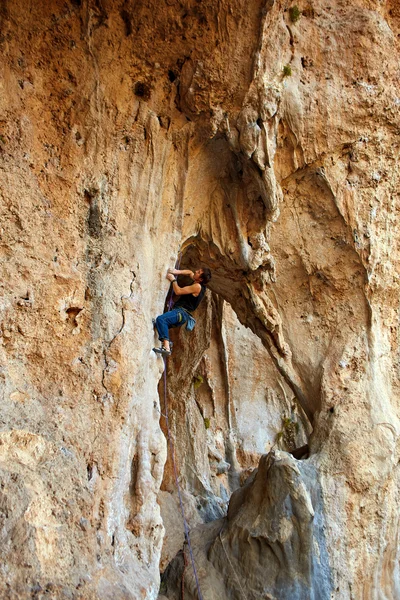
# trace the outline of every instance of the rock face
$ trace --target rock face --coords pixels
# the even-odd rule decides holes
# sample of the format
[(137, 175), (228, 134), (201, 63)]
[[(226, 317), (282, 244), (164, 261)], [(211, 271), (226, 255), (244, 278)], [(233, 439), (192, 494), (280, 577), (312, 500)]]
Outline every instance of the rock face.
[[(278, 445), (291, 450), (305, 445), (310, 428), (304, 415), (300, 414), (285, 382), (268, 359), (268, 353), (258, 338), (248, 333), (238, 321), (229, 305), (210, 295), (196, 313), (197, 324), (193, 333), (188, 333), (184, 329), (170, 332), (174, 343), (173, 356), (168, 360), (167, 379), (167, 406), (174, 447), (174, 455), (179, 466), (178, 473), (187, 520), (192, 527), (202, 521), (209, 522), (220, 518), (226, 514), (229, 497), (257, 466), (261, 455)], [(182, 518), (180, 512), (173, 466), (170, 453), (164, 472), (162, 491), (159, 498), (166, 534), (160, 567), (162, 571), (182, 546), (184, 538)], [(160, 387), (162, 411), (164, 415), (164, 382)], [(260, 366), (264, 364), (266, 369), (260, 373)]]
[[(207, 598), (261, 598), (399, 599), (399, 498), (398, 214), (399, 58), (400, 13), (397, 1), (298, 0), (297, 6), (285, 0), (206, 1), (57, 0), (35, 3), (5, 0), (0, 8), (1, 88), (0, 126), (1, 226), (1, 409), (0, 450), (1, 596), (6, 598), (153, 599), (159, 595), (159, 576), (183, 545), (171, 459), (167, 452), (161, 377), (164, 363), (150, 351), (155, 341), (150, 319), (163, 310), (167, 286), (163, 275), (182, 249), (182, 266), (207, 265), (214, 271), (208, 296), (199, 309), (195, 332), (174, 331), (175, 350), (168, 362), (168, 398), (175, 459), (189, 524), (193, 529), (193, 547)], [(166, 571), (161, 592), (175, 598), (180, 577), (192, 598), (196, 593), (188, 565), (182, 575), (179, 555)], [(308, 459), (298, 462), (287, 453), (309, 442)], [(210, 589), (201, 568), (213, 574)]]
[[(322, 516), (324, 512), (321, 490), (317, 484), (318, 474), (315, 468), (304, 462), (299, 463), (284, 453), (272, 452), (262, 458), (259, 467), (243, 487), (232, 495), (227, 517), (209, 524), (197, 527), (193, 532), (192, 537), (196, 550), (195, 558), (200, 576), (201, 593), (205, 599), (231, 598), (240, 600), (244, 598), (255, 600), (260, 598), (331, 599), (332, 585)], [(180, 555), (170, 565), (167, 572), (167, 597), (179, 599), (183, 582), (186, 598), (198, 598), (190, 567), (184, 567), (184, 558)]]

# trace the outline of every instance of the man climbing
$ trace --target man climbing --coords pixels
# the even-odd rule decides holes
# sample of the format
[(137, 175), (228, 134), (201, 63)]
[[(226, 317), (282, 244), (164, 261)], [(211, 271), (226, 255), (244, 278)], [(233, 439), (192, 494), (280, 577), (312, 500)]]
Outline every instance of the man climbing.
[[(194, 272), (187, 270), (168, 269), (167, 279), (172, 282), (173, 292), (178, 298), (174, 305), (173, 309), (157, 317), (155, 324), (159, 338), (162, 344), (161, 348), (153, 348), (154, 352), (158, 353), (165, 356), (169, 356), (171, 352), (169, 337), (169, 327), (178, 327), (186, 323), (187, 329), (192, 330), (195, 323), (192, 314), (196, 309), (205, 295), (207, 285), (211, 278), (211, 271), (207, 268), (200, 268)], [(175, 275), (187, 275), (193, 280), (193, 284), (183, 287), (179, 287)]]

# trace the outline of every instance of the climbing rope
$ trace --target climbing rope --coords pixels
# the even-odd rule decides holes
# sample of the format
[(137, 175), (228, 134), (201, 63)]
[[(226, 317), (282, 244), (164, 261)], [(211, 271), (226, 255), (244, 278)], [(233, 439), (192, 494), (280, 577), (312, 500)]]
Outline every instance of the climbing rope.
[[(189, 535), (189, 529), (185, 515), (181, 492), (178, 477), (177, 469), (174, 456), (174, 448), (169, 425), (169, 421), (167, 395), (167, 365), (166, 358), (164, 355), (164, 372), (163, 376), (164, 382), (164, 413), (160, 412), (160, 413), (165, 419), (167, 431), (167, 435), (173, 467), (175, 481), (178, 493), (179, 502), (184, 526), (184, 533), (189, 551), (191, 562), (196, 583), (199, 600), (203, 600), (201, 592), (196, 568)], [(170, 297), (167, 303), (167, 310), (170, 311), (173, 305), (173, 289), (172, 287)], [(179, 248), (177, 260), (175, 264), (175, 269), (179, 269), (182, 256), (181, 250)], [(184, 553), (184, 572), (187, 562), (185, 552)], [(183, 585), (183, 578), (182, 580), (182, 587)]]
[(164, 414), (167, 430), (167, 434), (171, 457), (172, 461), (175, 480), (178, 493), (180, 508), (183, 520), (185, 537), (189, 551), (191, 562), (196, 583), (199, 600), (203, 600), (201, 592), (196, 568), (189, 535), (189, 530), (185, 515), (181, 492), (178, 477), (174, 454), (174, 448), (171, 434), (169, 426), (168, 406), (167, 399), (167, 375), (166, 368), (167, 370), (166, 356), (163, 357), (164, 363)]

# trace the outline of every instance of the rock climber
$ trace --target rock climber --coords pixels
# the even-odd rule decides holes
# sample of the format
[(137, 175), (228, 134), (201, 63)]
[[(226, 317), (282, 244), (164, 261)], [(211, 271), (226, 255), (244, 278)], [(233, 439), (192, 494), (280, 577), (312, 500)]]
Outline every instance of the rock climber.
[[(189, 331), (193, 329), (195, 322), (192, 314), (199, 305), (205, 294), (207, 285), (211, 278), (211, 272), (209, 268), (199, 268), (195, 272), (188, 270), (168, 269), (167, 278), (172, 284), (174, 294), (179, 297), (175, 303), (173, 309), (157, 317), (155, 323), (159, 338), (162, 344), (160, 348), (153, 348), (154, 352), (167, 356), (171, 355), (171, 350), (169, 338), (169, 327), (178, 327), (186, 323), (186, 327)], [(193, 280), (193, 284), (183, 287), (178, 286), (176, 275), (187, 275)]]

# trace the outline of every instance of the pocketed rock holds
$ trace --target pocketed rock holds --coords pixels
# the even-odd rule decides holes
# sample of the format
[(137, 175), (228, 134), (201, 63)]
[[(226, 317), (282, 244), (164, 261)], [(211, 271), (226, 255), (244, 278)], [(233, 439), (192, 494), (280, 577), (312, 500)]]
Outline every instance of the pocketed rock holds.
[[(311, 465), (299, 462), (285, 452), (276, 451), (263, 456), (256, 471), (250, 476), (245, 485), (232, 495), (227, 517), (211, 524), (198, 526), (192, 533), (192, 543), (200, 577), (200, 583), (204, 600), (248, 599), (272, 598), (282, 600), (328, 600), (331, 596), (332, 582), (327, 558), (322, 497), (316, 469)], [(183, 570), (183, 558), (179, 555), (167, 569), (164, 580), (167, 586), (167, 595), (170, 600), (179, 598), (178, 582), (183, 578), (185, 587), (185, 599), (196, 599), (189, 569)]]
[[(260, 533), (250, 541), (278, 553), (269, 562), (282, 570), (269, 575), (265, 597), (304, 597), (299, 581), (313, 584), (305, 597), (325, 597), (327, 585), (317, 573), (314, 544), (301, 546), (305, 566), (289, 554), (290, 542), (316, 531), (317, 518), (326, 515), (326, 550), (319, 535), (321, 560), (329, 560), (335, 582), (331, 600), (398, 600), (400, 587), (399, 474), (400, 447), (399, 328), (398, 133), (400, 25), (399, 0), (316, 1), (298, 3), (303, 15), (295, 27), (290, 22), (290, 2), (251, 0), (200, 2), (181, 0), (30, 2), (15, 0), (2, 2), (0, 43), (3, 92), (0, 106), (1, 268), (0, 397), (1, 528), (0, 596), (29, 600), (36, 589), (55, 598), (154, 600), (158, 594), (163, 527), (171, 544), (162, 560), (173, 558), (184, 535), (174, 539), (175, 513), (162, 526), (157, 498), (160, 489), (176, 494), (171, 459), (164, 465), (167, 453), (157, 387), (164, 362), (150, 351), (155, 342), (150, 318), (163, 310), (166, 288), (165, 272), (181, 246), (187, 268), (200, 263), (213, 269), (210, 291), (214, 293), (190, 336), (184, 328), (173, 333), (177, 344), (168, 365), (169, 415), (181, 485), (202, 520), (219, 519), (229, 496), (275, 442), (295, 403), (302, 406), (314, 428), (304, 420), (296, 439), (297, 448), (309, 442), (310, 461), (319, 472), (325, 513), (315, 504), (304, 466), (298, 466), (315, 511), (313, 520), (304, 508), (305, 524), (292, 530), (296, 515), (276, 521), (283, 551)], [(212, 573), (220, 552), (227, 572), (202, 583), (205, 597), (225, 598), (227, 582), (235, 577), (233, 530), (240, 544), (239, 516), (192, 531), (197, 554), (204, 554), (202, 571)], [(245, 555), (255, 559), (255, 571), (236, 565), (239, 579), (231, 598), (259, 584), (260, 558), (248, 541)], [(206, 452), (209, 442), (232, 467), (224, 474)], [(201, 372), (205, 383), (194, 390), (193, 376)], [(291, 65), (292, 76), (283, 78), (283, 65)], [(274, 463), (267, 474), (281, 473), (285, 471)], [(275, 515), (266, 498), (260, 509)], [(213, 551), (207, 559), (203, 551), (208, 539)], [(86, 532), (79, 523), (82, 516), (90, 522)], [(195, 595), (187, 568), (184, 579)], [(34, 94), (25, 87), (26, 80), (34, 84)]]

